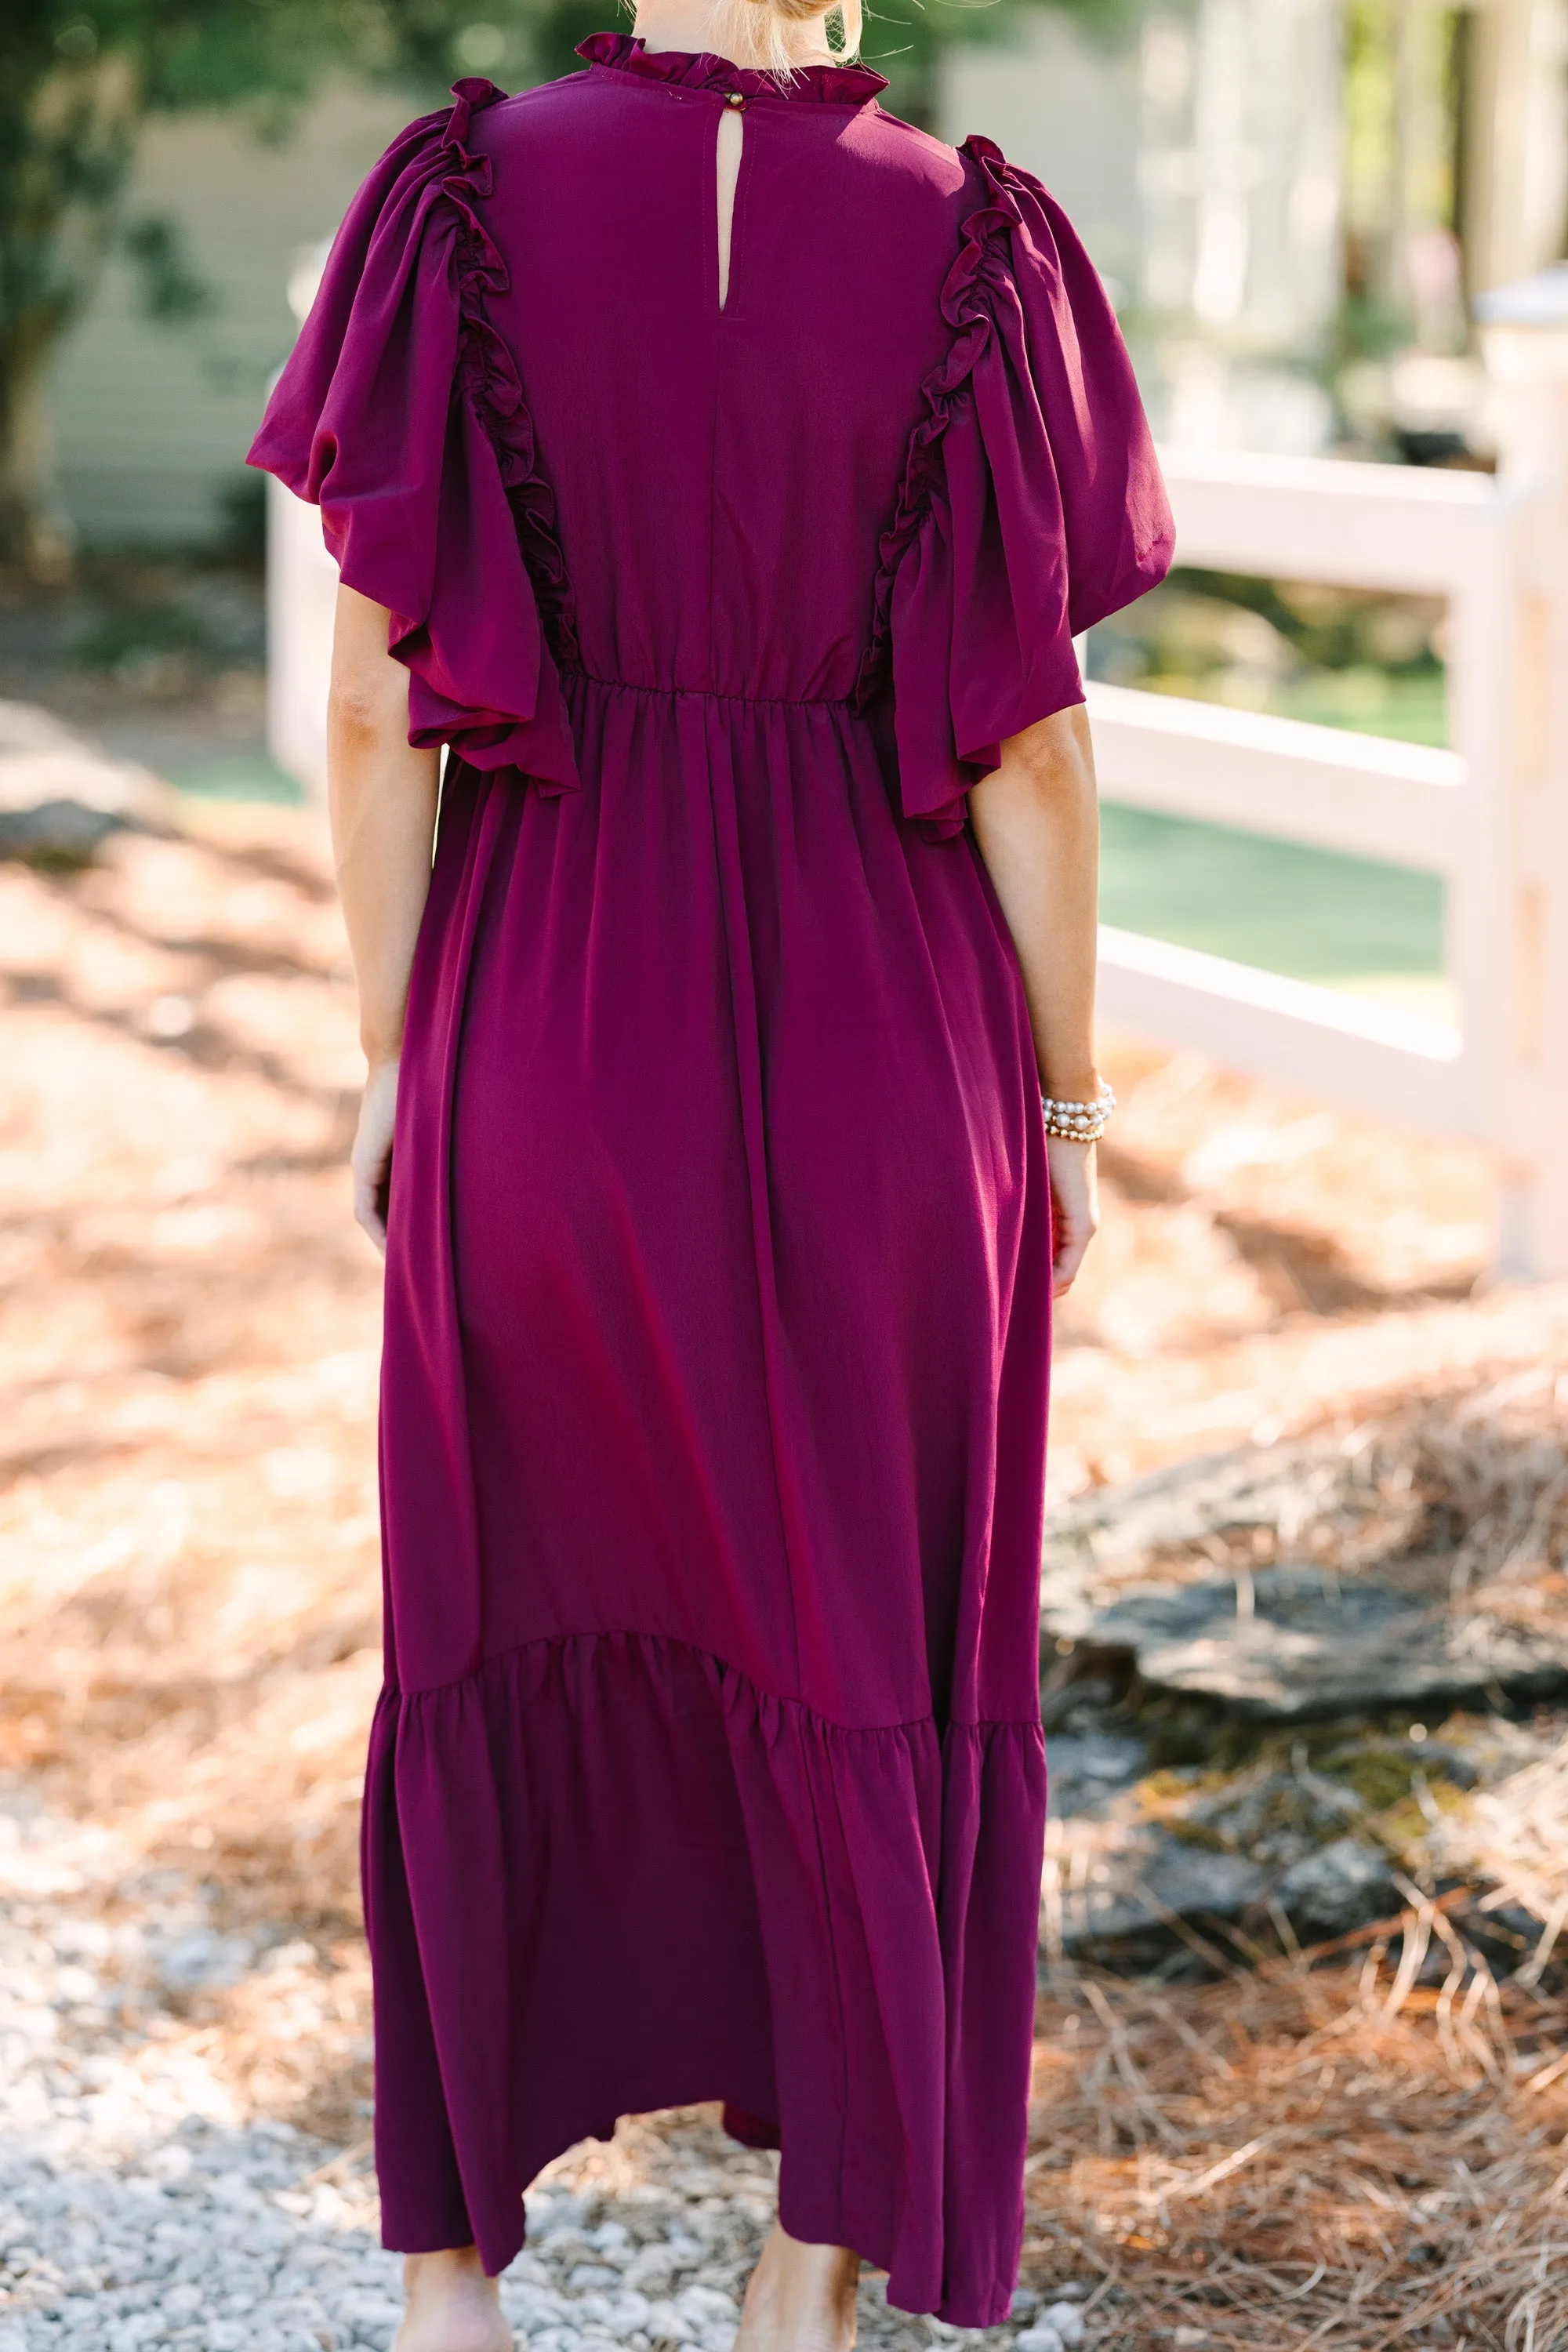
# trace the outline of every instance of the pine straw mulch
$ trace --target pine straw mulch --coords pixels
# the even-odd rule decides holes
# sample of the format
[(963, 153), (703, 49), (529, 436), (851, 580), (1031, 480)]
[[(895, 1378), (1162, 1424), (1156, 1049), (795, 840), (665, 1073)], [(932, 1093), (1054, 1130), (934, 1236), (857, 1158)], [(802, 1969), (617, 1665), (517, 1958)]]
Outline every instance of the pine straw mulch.
[[(1281, 1446), (1281, 1514), (1271, 1527), (1249, 1529), (1253, 1566), (1285, 1558), (1329, 1561), (1345, 1574), (1398, 1558), (1441, 1556), (1448, 1564), (1450, 1598), (1457, 1604), (1476, 1591), (1559, 1575), (1568, 1564), (1568, 1372), (1551, 1361), (1497, 1367), (1456, 1383), (1443, 1372), (1320, 1415)], [(1205, 1540), (1205, 1558), (1215, 1565), (1212, 1541)]]
[(1479, 1613), (1524, 1628), (1559, 1622), (1568, 1597), (1568, 1326), (1536, 1334), (1545, 1358), (1433, 1370), (1308, 1411), (1289, 1436), (1199, 1457), (1131, 1494), (1086, 1492), (1048, 1521), (1047, 1562), (1073, 1560), (1086, 1592), (1100, 1602), (1114, 1601), (1118, 1587), (1153, 1579), (1174, 1583), (1279, 1565), (1315, 1563), (1336, 1577), (1381, 1570), (1435, 1593), (1457, 1618)]
[(1231, 2352), (1380, 2352), (1390, 2347), (1441, 2346), (1454, 2352), (1560, 2352), (1568, 2336), (1568, 1998), (1495, 1977), (1462, 1929), (1463, 1896), (1430, 1903), (1414, 1890), (1404, 1917), (1321, 1953), (1226, 1968), (1211, 1983), (1170, 1989), (1087, 1975), (1062, 1980), (1042, 2004), (1024, 2273), (1043, 2286), (1071, 2274), (1094, 2282), (1102, 2352), (1139, 2352), (1167, 2342)]

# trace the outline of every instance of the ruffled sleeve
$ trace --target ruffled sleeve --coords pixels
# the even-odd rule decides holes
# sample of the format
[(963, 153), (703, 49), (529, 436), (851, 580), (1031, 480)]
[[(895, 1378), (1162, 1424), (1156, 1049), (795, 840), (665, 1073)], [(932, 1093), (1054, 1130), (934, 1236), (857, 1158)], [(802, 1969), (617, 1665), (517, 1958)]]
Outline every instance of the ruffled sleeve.
[(963, 829), (967, 789), (998, 764), (1003, 740), (1084, 697), (1072, 636), (1156, 585), (1171, 564), (1172, 520), (1130, 362), (1104, 288), (1061, 209), (1031, 175), (1008, 164), (988, 139), (972, 137), (963, 150), (977, 172), (984, 201), (968, 216), (942, 299), (953, 335), (944, 360), (923, 386), (924, 412), (913, 433), (895, 516), (881, 542), (871, 637), (858, 691), (864, 706), (892, 686), (894, 730), (904, 813), (942, 836)]
[(575, 789), (579, 779), (550, 641), (569, 659), (574, 651), (571, 609), (548, 487), (538, 475), (531, 427), (512, 354), (485, 317), (485, 297), (507, 287), (506, 265), (489, 239), (477, 205), (490, 192), (490, 160), (466, 148), (472, 114), (505, 96), (487, 81), (458, 83), (451, 110), (416, 121), (387, 152), (361, 189), (338, 234), (310, 313), (273, 394), (249, 459), (321, 508), (323, 534), (345, 583), (390, 610), (389, 648), (409, 669), (410, 741), (426, 747), (447, 743), (479, 768), (517, 767), (550, 793)]

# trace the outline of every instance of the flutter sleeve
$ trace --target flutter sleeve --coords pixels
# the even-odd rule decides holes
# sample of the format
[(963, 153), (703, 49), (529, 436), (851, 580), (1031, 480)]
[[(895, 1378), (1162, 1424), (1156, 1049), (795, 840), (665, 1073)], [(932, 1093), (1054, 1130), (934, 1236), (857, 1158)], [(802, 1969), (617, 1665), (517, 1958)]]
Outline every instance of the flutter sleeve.
[(479, 768), (517, 767), (548, 793), (577, 788), (575, 760), (544, 621), (565, 653), (572, 650), (571, 615), (550, 493), (537, 472), (532, 431), (512, 354), (485, 317), (485, 296), (506, 288), (506, 268), (479, 209), (490, 189), (490, 161), (466, 147), (472, 115), (505, 95), (487, 81), (457, 84), (452, 110), (415, 122), (390, 148), (360, 190), (337, 236), (311, 310), (269, 403), (248, 459), (321, 509), (323, 534), (346, 584), (390, 610), (389, 649), (409, 667), (409, 740), (423, 747), (447, 743)]
[(997, 765), (1007, 737), (1084, 698), (1072, 637), (1148, 591), (1168, 571), (1174, 541), (1170, 512), (1128, 355), (1102, 283), (1061, 209), (1032, 175), (1008, 164), (990, 141), (975, 136), (964, 143), (983, 201), (967, 217), (942, 302), (954, 334), (943, 362), (923, 385), (924, 412), (912, 435), (895, 517), (881, 543), (871, 638), (859, 686), (863, 703), (891, 687), (902, 809), (929, 831), (946, 836), (963, 830), (967, 789)]

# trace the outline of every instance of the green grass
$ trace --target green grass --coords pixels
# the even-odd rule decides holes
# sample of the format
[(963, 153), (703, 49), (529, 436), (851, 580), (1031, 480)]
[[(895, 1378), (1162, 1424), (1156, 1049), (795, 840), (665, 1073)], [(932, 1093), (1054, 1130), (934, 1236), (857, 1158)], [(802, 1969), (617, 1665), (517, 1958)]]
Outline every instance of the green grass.
[(1107, 803), (1102, 811), (1101, 914), (1111, 925), (1336, 990), (1370, 996), (1451, 1020), (1455, 1010), (1443, 961), (1444, 889), (1439, 877), (1373, 861)]
[(180, 790), (205, 798), (229, 801), (258, 801), (300, 805), (306, 798), (300, 783), (262, 754), (242, 752), (208, 758), (188, 767), (174, 762), (169, 769), (169, 780)]
[[(1102, 914), (1110, 924), (1327, 987), (1399, 1004), (1449, 1020), (1457, 1018), (1453, 992), (1444, 971), (1444, 886), (1436, 876), (1247, 833), (1107, 803), (1102, 834)], [(1272, 687), (1262, 706), (1270, 714), (1440, 748), (1447, 743), (1447, 676), (1436, 667), (1392, 670), (1361, 663), (1340, 668), (1316, 667)], [(1228, 702), (1225, 672), (1145, 680), (1152, 689)]]
[(1365, 665), (1336, 672), (1319, 671), (1275, 688), (1265, 707), (1279, 715), (1438, 748), (1448, 744), (1446, 676), (1440, 669), (1389, 673)]
[[(1442, 671), (1387, 672), (1366, 665), (1338, 671), (1320, 670), (1278, 683), (1258, 702), (1247, 699), (1238, 707), (1381, 737), (1445, 749), (1448, 742), (1446, 679)], [(1223, 670), (1190, 675), (1156, 675), (1132, 681), (1143, 690), (1234, 706), (1238, 705)]]

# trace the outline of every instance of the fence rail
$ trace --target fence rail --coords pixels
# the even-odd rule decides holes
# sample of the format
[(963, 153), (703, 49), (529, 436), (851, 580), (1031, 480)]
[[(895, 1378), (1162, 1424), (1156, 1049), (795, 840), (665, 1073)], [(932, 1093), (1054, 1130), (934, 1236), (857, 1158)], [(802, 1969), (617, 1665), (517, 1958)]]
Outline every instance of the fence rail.
[(1253, 572), (1261, 530), (1268, 530), (1272, 577), (1342, 585), (1351, 578), (1359, 585), (1388, 592), (1447, 593), (1462, 588), (1476, 538), (1494, 528), (1499, 500), (1494, 480), (1483, 475), (1327, 459), (1295, 459), (1248, 454), (1167, 449), (1161, 454), (1173, 505), (1183, 561), (1225, 570)]
[(1449, 875), (1462, 863), (1466, 833), (1466, 761), (1454, 751), (1144, 691), (1090, 682), (1087, 689), (1100, 782), (1108, 798), (1145, 809), (1173, 814)]

